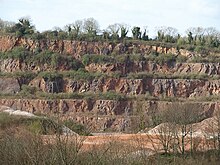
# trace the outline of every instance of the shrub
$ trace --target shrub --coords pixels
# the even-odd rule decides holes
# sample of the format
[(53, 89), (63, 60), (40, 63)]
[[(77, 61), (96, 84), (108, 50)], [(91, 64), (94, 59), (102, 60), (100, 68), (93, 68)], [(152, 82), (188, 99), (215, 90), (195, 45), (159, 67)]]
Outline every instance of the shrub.
[(27, 50), (22, 47), (16, 47), (10, 51), (4, 52), (0, 52), (0, 58), (3, 59), (14, 59), (21, 60), (21, 62), (25, 62), (28, 64), (33, 63), (41, 66), (45, 64), (46, 64), (55, 69), (60, 66), (64, 66), (67, 69), (71, 69), (76, 70), (80, 68), (84, 67), (81, 62), (75, 59), (71, 56), (63, 55), (56, 53), (52, 52), (49, 50), (42, 51), (38, 50), (35, 50), (34, 53), (31, 52)]
[(45, 134), (43, 135), (50, 134), (61, 133), (61, 125), (58, 124), (52, 120), (51, 119), (38, 117), (31, 118), (23, 116), (16, 116), (10, 115), (6, 113), (0, 113), (0, 129), (3, 130), (4, 130), (15, 127), (20, 127), (24, 128), (29, 131), (33, 133), (40, 134)]
[(88, 136), (91, 135), (90, 133), (86, 128), (86, 127), (78, 123), (76, 123), (71, 120), (66, 120), (63, 122), (63, 126), (64, 125), (73, 131), (80, 135)]
[(36, 91), (37, 93), (37, 88), (36, 87), (32, 87), (27, 85), (22, 85), (21, 90), (19, 93), (20, 96), (31, 97), (29, 98), (35, 97)]
[(114, 100), (121, 101), (126, 99), (126, 96), (122, 94), (114, 92), (115, 91), (110, 91), (103, 93), (99, 93), (98, 98), (101, 99), (110, 100)]
[(5, 59), (14, 59), (23, 61), (27, 59), (30, 55), (30, 52), (25, 49), (26, 48), (20, 47), (16, 47), (11, 50), (3, 53), (2, 52), (0, 58)]
[(42, 92), (37, 92), (36, 94), (37, 98), (56, 99), (82, 99), (83, 97), (83, 95), (76, 93), (52, 93), (54, 94), (50, 93)]
[(176, 61), (176, 56), (171, 54), (163, 54), (165, 55), (162, 54), (160, 55), (156, 58), (156, 62), (160, 64), (161, 65), (166, 64), (164, 63), (170, 64), (171, 64), (171, 63)]
[(182, 63), (186, 62), (188, 58), (186, 56), (178, 55), (176, 59), (177, 62)]
[(101, 73), (95, 72), (97, 73), (92, 73), (87, 71), (83, 69), (79, 69), (81, 70), (75, 71), (62, 72), (63, 76), (66, 77), (76, 80), (81, 80), (92, 81), (93, 79), (97, 79), (103, 77), (107, 76), (106, 75)]
[(115, 62), (116, 64), (116, 62), (119, 63), (124, 63), (129, 61), (132, 62), (138, 62), (146, 60), (144, 56), (140, 54), (132, 54), (126, 55), (128, 54), (124, 54), (122, 55), (116, 55), (114, 56)]
[(177, 61), (177, 56), (172, 54), (160, 54), (156, 53), (156, 54), (154, 53), (149, 54), (151, 55), (146, 56), (146, 60), (153, 61), (160, 64), (161, 65), (168, 64), (168, 65), (172, 63)]
[(47, 81), (47, 80), (50, 81), (54, 81), (58, 79), (62, 79), (63, 77), (63, 75), (57, 72), (42, 72), (37, 76), (41, 77)]

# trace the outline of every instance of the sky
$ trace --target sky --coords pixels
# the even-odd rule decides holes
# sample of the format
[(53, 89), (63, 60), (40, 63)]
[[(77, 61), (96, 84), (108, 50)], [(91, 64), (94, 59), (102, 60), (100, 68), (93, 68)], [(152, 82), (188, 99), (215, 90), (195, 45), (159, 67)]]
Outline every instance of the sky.
[(98, 21), (101, 29), (106, 29), (108, 25), (116, 23), (124, 23), (130, 25), (130, 27), (136, 26), (143, 27), (147, 26), (150, 34), (155, 32), (155, 27), (166, 26), (177, 28), (180, 34), (183, 34), (188, 27), (214, 27), (220, 30), (220, 0), (0, 0), (0, 18), (4, 20), (17, 22), (20, 17), (30, 17), (37, 30), (42, 31), (51, 29), (54, 27), (60, 27), (62, 28), (66, 25), (78, 20), (92, 17)]

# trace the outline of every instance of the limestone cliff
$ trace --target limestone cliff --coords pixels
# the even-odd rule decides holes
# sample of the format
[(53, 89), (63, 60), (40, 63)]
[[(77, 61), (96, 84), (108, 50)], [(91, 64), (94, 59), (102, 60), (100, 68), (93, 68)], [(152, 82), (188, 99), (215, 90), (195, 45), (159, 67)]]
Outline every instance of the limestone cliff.
[[(70, 99), (52, 100), (30, 99), (0, 99), (0, 105), (4, 105), (9, 106), (15, 109), (23, 110), (34, 113), (48, 115), (54, 115), (59, 116), (61, 120), (64, 119), (71, 119), (78, 122), (88, 126), (92, 131), (102, 131), (108, 129), (115, 131), (124, 131), (127, 127), (136, 126), (142, 122), (144, 116), (149, 116), (153, 113), (163, 111), (172, 102), (168, 102), (158, 101), (159, 102), (151, 101), (125, 101), (103, 100), (92, 100)], [(204, 118), (207, 118), (213, 115), (213, 113), (217, 110), (219, 106), (219, 102), (203, 102), (205, 103), (197, 102), (190, 102), (199, 106), (201, 114), (203, 114)]]
[[(219, 78), (220, 72), (220, 63), (193, 63), (183, 62), (161, 63), (147, 59), (125, 62), (117, 61), (113, 63), (95, 63), (95, 62), (87, 64), (78, 70), (82, 74), (86, 73), (83, 78), (78, 78), (74, 75), (68, 77), (63, 73), (72, 71), (72, 67), (67, 67), (62, 62), (54, 69), (50, 65), (25, 61), (20, 59), (12, 58), (0, 58), (0, 83), (1, 95), (0, 104), (35, 113), (39, 113), (58, 116), (62, 119), (70, 118), (87, 126), (94, 131), (102, 131), (109, 129), (116, 131), (123, 131), (127, 128), (136, 127), (144, 120), (144, 122), (150, 122), (150, 117), (154, 112), (158, 113), (167, 108), (168, 105), (174, 103), (161, 101), (169, 98), (183, 101), (182, 104), (193, 100), (197, 100), (211, 96), (218, 98), (220, 95), (220, 82)], [(121, 42), (123, 43), (105, 42), (72, 41), (62, 40), (34, 40), (26, 38), (19, 38), (8, 36), (0, 36), (0, 52), (6, 52), (13, 49), (18, 46), (23, 47), (31, 52), (49, 50), (69, 57), (71, 56), (78, 61), (82, 63), (82, 56), (86, 54), (92, 54), (110, 56), (129, 54), (131, 55), (140, 54), (146, 58), (150, 54), (173, 54), (175, 57), (180, 55), (189, 58), (201, 55), (185, 49), (178, 49), (175, 47), (168, 47), (150, 44), (146, 42)], [(36, 89), (31, 96), (39, 92), (52, 95), (56, 93), (65, 95), (72, 94), (82, 95), (83, 97), (75, 99), (46, 99), (47, 95), (42, 99), (38, 99), (42, 97), (32, 97), (36, 99), (27, 99), (26, 92), (30, 92), (31, 88)], [(190, 102), (201, 107), (201, 113), (205, 118), (213, 115), (214, 111), (218, 110), (219, 102)], [(88, 92), (94, 96), (101, 94), (105, 94), (112, 91), (115, 95), (123, 95), (127, 99), (107, 99), (96, 97), (87, 97)], [(34, 73), (35, 77), (21, 76), (15, 76), (14, 72), (20, 72), (24, 74), (28, 72)], [(46, 71), (50, 74), (48, 78), (39, 74)], [(102, 76), (90, 76), (94, 78), (87, 79), (87, 75), (94, 75), (98, 73)], [(62, 75), (54, 78), (51, 72)], [(26, 91), (22, 91), (23, 85), (26, 85)], [(7, 96), (9, 99), (2, 99)], [(19, 92), (24, 93), (19, 96)], [(26, 99), (17, 99), (22, 97)]]
[[(40, 91), (46, 92), (53, 93), (53, 91), (57, 93), (84, 93), (88, 92), (92, 93), (109, 92), (111, 91), (129, 96), (147, 95), (157, 97), (172, 97), (187, 98), (191, 98), (212, 96), (219, 96), (220, 92), (220, 80), (212, 80), (206, 81), (208, 80), (190, 79), (160, 79), (148, 78), (138, 79), (116, 78), (105, 78), (95, 79), (90, 81), (80, 80), (73, 80), (65, 78), (64, 80), (60, 80), (48, 82), (43, 79), (38, 78), (33, 80), (29, 84), (30, 86), (37, 87)], [(49, 85), (54, 84), (54, 89), (52, 92)]]

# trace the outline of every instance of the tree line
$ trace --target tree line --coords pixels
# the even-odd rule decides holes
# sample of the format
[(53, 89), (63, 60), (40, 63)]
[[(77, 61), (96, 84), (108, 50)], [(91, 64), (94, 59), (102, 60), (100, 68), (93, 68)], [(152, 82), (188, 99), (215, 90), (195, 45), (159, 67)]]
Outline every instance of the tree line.
[[(41, 32), (37, 31), (30, 18), (23, 17), (19, 19), (17, 23), (6, 21), (0, 19), (0, 33), (10, 33), (15, 35), (18, 37), (25, 37), (23, 36), (31, 37), (34, 39), (42, 39), (46, 38), (53, 39), (59, 39), (82, 40), (95, 41), (99, 40), (112, 41), (121, 41), (125, 39), (149, 41), (150, 40), (162, 42), (167, 43), (174, 43), (179, 46), (188, 44), (197, 46), (218, 47), (220, 46), (220, 32), (216, 28), (212, 27), (205, 28), (201, 27), (192, 27), (187, 29), (184, 36), (181, 36), (176, 28), (170, 27), (160, 26), (162, 27), (156, 27), (156, 37), (152, 38), (149, 37), (147, 26), (142, 28), (138, 26), (131, 27), (126, 24), (117, 23), (111, 24), (105, 29), (101, 30), (98, 21), (93, 18), (88, 18), (80, 20), (77, 20), (70, 24), (65, 25), (63, 28), (55, 27), (51, 30)], [(130, 31), (133, 36), (127, 36)]]

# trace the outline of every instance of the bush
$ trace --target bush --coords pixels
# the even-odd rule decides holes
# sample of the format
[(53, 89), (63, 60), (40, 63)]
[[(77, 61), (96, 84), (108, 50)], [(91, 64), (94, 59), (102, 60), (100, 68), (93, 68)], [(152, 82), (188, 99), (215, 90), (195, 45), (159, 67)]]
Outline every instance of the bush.
[(92, 136), (91, 135), (90, 133), (86, 128), (86, 127), (78, 123), (76, 123), (71, 120), (66, 120), (63, 122), (63, 126), (64, 125), (73, 131), (80, 135), (86, 136), (90, 136), (88, 135)]
[(50, 119), (38, 117), (31, 118), (22, 116), (15, 116), (0, 112), (0, 129), (2, 130), (6, 130), (10, 128), (24, 128), (29, 131), (33, 133), (40, 134), (45, 134), (43, 135), (50, 134), (61, 133), (62, 129), (61, 125), (60, 125), (56, 123)]
[(186, 62), (188, 58), (186, 56), (178, 55), (176, 59), (176, 62), (182, 63)]
[(16, 47), (11, 50), (3, 53), (2, 51), (0, 58), (5, 59), (14, 59), (24, 61), (29, 57), (30, 57), (30, 52), (25, 49), (26, 48), (20, 47)]
[(160, 64), (160, 65), (167, 64), (171, 64), (172, 62), (176, 62), (176, 56), (171, 54), (163, 54), (165, 55), (162, 54), (160, 55), (156, 58), (156, 62)]
[(177, 56), (172, 54), (157, 54), (151, 53), (150, 55), (146, 57), (146, 60), (153, 61), (161, 65), (168, 64), (168, 65), (172, 64), (172, 63), (177, 61)]
[(47, 80), (50, 81), (55, 81), (56, 80), (64, 78), (63, 77), (63, 75), (57, 72), (42, 72), (37, 76), (41, 77), (47, 81)]
[(21, 90), (18, 94), (18, 95), (26, 97), (31, 98), (35, 97), (36, 91), (37, 93), (37, 88), (36, 87), (32, 87), (27, 85), (22, 85)]
[(81, 70), (75, 71), (62, 72), (63, 76), (69, 78), (76, 80), (82, 80), (91, 81), (95, 79), (101, 78), (102, 77), (106, 77), (106, 75), (101, 73), (95, 72), (97, 73), (92, 73), (87, 71), (83, 69), (79, 69)]
[(114, 92), (115, 91), (110, 91), (103, 93), (99, 93), (98, 98), (98, 99), (111, 100), (115, 100), (119, 101), (126, 100), (126, 96), (122, 94)]
[(51, 68), (56, 69), (60, 66), (62, 66), (62, 68), (76, 70), (84, 67), (82, 63), (78, 60), (75, 59), (71, 56), (55, 53), (49, 50), (41, 51), (39, 49), (34, 51), (34, 53), (30, 52), (31, 51), (26, 50), (22, 47), (16, 47), (10, 51), (4, 52), (0, 52), (0, 58), (3, 59), (16, 59), (22, 61), (20, 62), (25, 62), (28, 64), (34, 63), (40, 66), (42, 66), (46, 64), (51, 67)]

